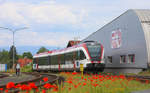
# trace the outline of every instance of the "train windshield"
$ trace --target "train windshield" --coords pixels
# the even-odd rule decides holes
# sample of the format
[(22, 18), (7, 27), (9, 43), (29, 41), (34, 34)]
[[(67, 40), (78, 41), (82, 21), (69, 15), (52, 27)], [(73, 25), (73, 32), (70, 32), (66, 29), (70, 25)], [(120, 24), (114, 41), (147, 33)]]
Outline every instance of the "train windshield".
[(91, 60), (94, 61), (100, 61), (101, 52), (101, 48), (100, 44), (95, 44), (97, 45), (87, 45), (88, 50), (91, 57)]

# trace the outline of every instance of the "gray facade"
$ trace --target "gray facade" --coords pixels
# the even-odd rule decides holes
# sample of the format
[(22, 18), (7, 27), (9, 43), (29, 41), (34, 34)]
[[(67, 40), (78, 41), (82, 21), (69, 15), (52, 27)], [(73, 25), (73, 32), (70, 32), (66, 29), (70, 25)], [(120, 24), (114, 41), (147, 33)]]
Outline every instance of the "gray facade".
[[(147, 64), (150, 64), (150, 10), (142, 10), (138, 9), (140, 10), (129, 10), (124, 13), (109, 23), (104, 26), (100, 29), (89, 36), (83, 40), (82, 41), (82, 42), (87, 41), (91, 41), (91, 40), (100, 42), (104, 47), (105, 55), (106, 68), (105, 71), (108, 72), (125, 72), (132, 73), (132, 72), (136, 73), (144, 69), (146, 69), (150, 66)], [(134, 55), (132, 60), (134, 60), (134, 62), (128, 62), (131, 60), (130, 55)], [(119, 31), (119, 37), (112, 34), (115, 33), (115, 35), (117, 31)], [(123, 62), (120, 61), (123, 59), (122, 56), (124, 57), (125, 61)], [(115, 40), (119, 40), (117, 42), (117, 47), (115, 46), (116, 44), (116, 42)], [(110, 61), (111, 60), (107, 57), (111, 57), (112, 59), (111, 63)], [(115, 43), (111, 43), (114, 42), (115, 42)], [(119, 45), (118, 43), (119, 41)]]

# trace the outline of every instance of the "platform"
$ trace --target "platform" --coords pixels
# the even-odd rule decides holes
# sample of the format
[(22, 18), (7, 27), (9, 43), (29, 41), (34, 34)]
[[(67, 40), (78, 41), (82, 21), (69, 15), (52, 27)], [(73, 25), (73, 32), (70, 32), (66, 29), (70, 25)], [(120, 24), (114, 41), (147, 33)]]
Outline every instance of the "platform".
[(31, 80), (36, 77), (32, 75), (22, 74), (20, 76), (16, 76), (16, 74), (9, 74), (9, 77), (0, 78), (0, 86), (3, 85), (7, 84), (8, 82), (12, 82), (17, 83), (29, 80)]

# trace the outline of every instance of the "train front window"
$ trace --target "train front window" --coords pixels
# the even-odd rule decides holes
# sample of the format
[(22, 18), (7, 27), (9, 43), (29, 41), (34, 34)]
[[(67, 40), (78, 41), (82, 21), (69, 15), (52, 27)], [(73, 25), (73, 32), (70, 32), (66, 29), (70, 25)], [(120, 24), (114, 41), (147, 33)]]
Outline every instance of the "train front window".
[(97, 60), (97, 62), (101, 55), (101, 49), (100, 44), (96, 44), (98, 45), (87, 45), (88, 50), (90, 55), (93, 60)]

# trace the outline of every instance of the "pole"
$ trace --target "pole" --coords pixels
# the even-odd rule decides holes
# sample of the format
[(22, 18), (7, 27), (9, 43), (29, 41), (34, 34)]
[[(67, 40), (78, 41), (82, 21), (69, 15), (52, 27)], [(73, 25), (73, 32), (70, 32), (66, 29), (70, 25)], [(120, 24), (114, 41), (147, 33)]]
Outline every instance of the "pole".
[(14, 63), (15, 59), (14, 46), (14, 36), (15, 32), (13, 30), (13, 71), (14, 69)]
[(14, 36), (16, 31), (25, 30), (23, 29), (28, 29), (28, 27), (25, 27), (17, 29), (12, 29), (5, 27), (0, 27), (1, 29), (5, 29), (12, 32), (13, 34), (13, 66), (12, 67), (14, 71), (14, 68), (15, 59), (15, 55), (14, 51), (15, 53), (14, 48), (15, 47), (14, 44), (15, 43)]

